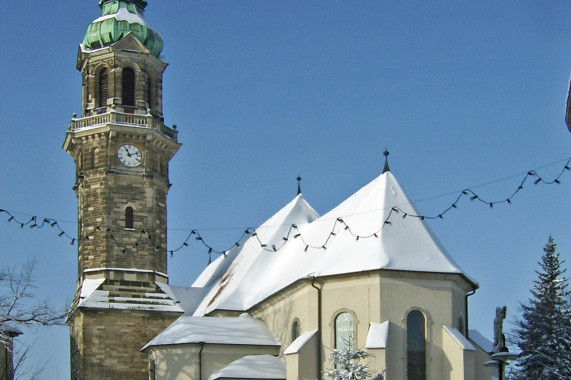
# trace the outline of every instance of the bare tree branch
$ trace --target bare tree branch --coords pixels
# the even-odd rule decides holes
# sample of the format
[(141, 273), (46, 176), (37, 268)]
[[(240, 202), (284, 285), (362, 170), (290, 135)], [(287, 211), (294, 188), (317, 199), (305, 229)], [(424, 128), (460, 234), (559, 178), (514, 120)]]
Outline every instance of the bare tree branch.
[(33, 288), (35, 268), (37, 264), (35, 259), (31, 259), (18, 270), (14, 268), (0, 268), (0, 344), (7, 343), (12, 340), (12, 334), (8, 331), (8, 327), (16, 327), (22, 325), (42, 325), (46, 326), (57, 325), (61, 325), (65, 322), (66, 311), (57, 311), (45, 301), (37, 302), (32, 292)]

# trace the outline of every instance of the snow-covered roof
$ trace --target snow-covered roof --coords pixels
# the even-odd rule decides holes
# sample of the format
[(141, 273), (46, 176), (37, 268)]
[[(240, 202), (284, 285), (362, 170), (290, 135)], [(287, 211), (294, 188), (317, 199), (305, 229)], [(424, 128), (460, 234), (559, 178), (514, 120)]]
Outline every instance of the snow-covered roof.
[[(478, 286), (461, 269), (443, 247), (422, 219), (409, 216), (419, 215), (391, 172), (385, 172), (326, 214), (320, 217), (300, 195), (258, 228), (255, 235), (247, 237), (229, 252), (227, 256), (218, 259), (212, 268), (207, 268), (194, 285), (208, 288), (208, 293), (195, 312), (197, 316), (204, 315), (216, 310), (245, 311), (277, 292), (303, 278), (353, 273), (374, 270), (392, 270), (459, 274), (474, 286)], [(397, 214), (394, 210), (395, 206), (401, 211)], [(402, 218), (404, 212), (410, 217)]]
[(180, 306), (184, 311), (184, 315), (192, 315), (197, 307), (207, 294), (208, 289), (201, 287), (192, 287), (172, 286), (171, 284), (170, 288), (176, 299), (179, 302)]
[(143, 25), (147, 25), (143, 15), (139, 13), (133, 13), (129, 12), (126, 8), (119, 8), (116, 13), (112, 13), (107, 15), (101, 16), (92, 22), (95, 23), (103, 21), (110, 19), (115, 19), (118, 21), (126, 21), (131, 24), (133, 23)]
[(446, 326), (443, 326), (443, 330), (451, 336), (458, 344), (462, 349), (470, 351), (476, 351), (475, 347), (471, 344), (469, 340), (455, 328), (450, 327)]
[[(192, 286), (202, 286), (208, 288), (209, 292), (195, 313), (195, 315), (203, 315), (223, 304), (222, 309), (245, 311), (248, 303), (255, 302), (260, 297), (265, 295), (265, 283), (256, 281), (260, 271), (265, 272), (263, 268), (266, 264), (273, 268), (276, 259), (282, 256), (286, 251), (287, 242), (282, 239), (289, 234), (292, 225), (306, 225), (317, 218), (318, 214), (305, 200), (301, 193), (255, 230), (255, 235), (246, 237), (228, 252), (226, 256), (221, 256), (204, 271)], [(281, 247), (278, 252), (274, 252), (272, 246)], [(263, 247), (259, 242), (263, 242), (267, 246)]]
[(78, 303), (78, 307), (100, 308), (105, 309), (139, 310), (160, 311), (182, 313), (183, 310), (171, 289), (169, 285), (159, 282), (154, 283), (155, 288), (150, 288), (147, 292), (143, 293), (145, 297), (136, 296), (138, 297), (129, 296), (128, 292), (124, 294), (120, 291), (114, 292), (105, 288), (105, 278), (99, 278), (97, 279), (85, 279), (82, 284)]
[(370, 323), (369, 330), (366, 341), (365, 348), (370, 349), (383, 349), (387, 347), (388, 338), (389, 332), (389, 321), (386, 321), (382, 323)]
[(479, 331), (471, 329), (469, 331), (469, 339), (483, 350), (488, 353), (492, 353), (493, 351), (493, 343), (479, 332)]
[(291, 343), (284, 351), (284, 355), (287, 355), (299, 353), (299, 352), (303, 347), (312, 337), (316, 335), (318, 330), (317, 329), (315, 330), (309, 331), (302, 334)]
[(5, 323), (0, 323), (0, 335), (7, 335), (13, 337), (17, 336), (22, 334), (22, 331)]
[(233, 362), (223, 369), (211, 375), (208, 380), (227, 379), (247, 379), (251, 380), (256, 379), (271, 379), (273, 380), (286, 379), (286, 367), (285, 363), (282, 359), (269, 355), (253, 355), (244, 357)]
[(231, 345), (281, 346), (279, 341), (264, 322), (253, 318), (247, 314), (243, 314), (238, 317), (204, 317), (182, 316), (142, 348), (142, 351), (151, 346), (172, 345), (199, 343)]

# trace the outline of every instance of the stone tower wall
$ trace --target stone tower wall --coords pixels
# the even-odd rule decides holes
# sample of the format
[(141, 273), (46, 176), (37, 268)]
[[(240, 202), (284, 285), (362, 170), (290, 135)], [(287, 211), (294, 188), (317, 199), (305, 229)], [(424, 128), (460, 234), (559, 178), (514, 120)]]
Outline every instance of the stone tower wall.
[[(164, 285), (168, 283), (167, 268), (167, 195), (169, 189), (168, 164), (180, 146), (177, 140), (177, 131), (164, 125), (162, 110), (162, 76), (167, 64), (156, 54), (150, 54), (146, 44), (131, 33), (126, 33), (104, 47), (98, 45), (91, 49), (80, 46), (76, 67), (82, 74), (82, 108), (80, 118), (74, 115), (68, 128), (63, 148), (74, 158), (76, 168), (74, 188), (78, 202), (78, 279), (76, 293), (67, 323), (70, 327), (72, 379), (148, 379), (147, 356), (138, 350), (172, 323), (183, 311)], [(119, 147), (129, 144), (140, 150), (140, 162), (132, 159), (132, 150), (123, 150), (123, 164), (118, 157)], [(134, 77), (123, 74), (132, 70)]]
[(70, 321), (71, 337), (71, 380), (116, 380), (120, 379), (139, 380), (148, 380), (148, 368), (147, 355), (139, 351), (139, 350), (175, 320), (180, 314), (170, 313), (128, 310), (80, 309)]
[[(121, 136), (110, 138), (109, 133), (100, 135), (98, 139), (88, 139), (78, 148), (80, 153), (76, 155), (80, 172), (76, 188), (79, 206), (78, 211), (79, 227), (78, 236), (82, 236), (79, 242), (78, 275), (81, 277), (85, 270), (105, 268), (120, 268), (150, 270), (167, 273), (166, 252), (167, 224), (166, 207), (168, 187), (168, 156), (151, 142), (146, 141), (146, 136)], [(140, 167), (129, 169), (121, 167), (116, 156), (117, 149), (124, 143), (137, 145), (143, 153), (143, 161)], [(125, 211), (128, 206), (133, 208), (133, 228), (126, 228)]]

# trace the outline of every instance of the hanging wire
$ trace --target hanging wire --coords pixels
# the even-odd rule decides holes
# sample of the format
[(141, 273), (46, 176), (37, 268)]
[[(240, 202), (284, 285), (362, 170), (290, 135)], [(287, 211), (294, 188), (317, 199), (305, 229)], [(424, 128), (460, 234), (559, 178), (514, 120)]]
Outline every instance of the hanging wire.
[[(435, 215), (425, 215), (408, 213), (399, 206), (393, 206), (382, 223), (375, 232), (368, 235), (362, 235), (355, 233), (342, 217), (335, 218), (330, 231), (320, 245), (311, 244), (305, 240), (296, 224), (289, 225), (287, 232), (281, 239), (279, 244), (268, 245), (268, 243), (261, 240), (257, 231), (251, 227), (245, 228), (239, 239), (229, 248), (225, 250), (218, 250), (206, 241), (197, 229), (191, 229), (184, 241), (175, 248), (167, 251), (172, 256), (177, 252), (189, 246), (193, 240), (202, 244), (207, 250), (210, 264), (212, 253), (226, 256), (233, 247), (240, 247), (245, 236), (255, 237), (261, 248), (266, 251), (277, 252), (291, 239), (299, 239), (305, 247), (305, 251), (311, 249), (326, 250), (329, 242), (335, 236), (338, 226), (342, 227), (343, 231), (353, 236), (357, 242), (361, 239), (378, 238), (384, 228), (391, 225), (395, 214), (400, 214), (402, 219), (415, 218), (422, 220), (442, 219), (449, 212), (457, 208), (460, 201), (464, 198), (484, 204), (492, 208), (496, 205), (504, 203), (511, 204), (515, 196), (524, 189), (525, 184), (532, 179), (535, 185), (543, 184), (547, 185), (560, 184), (562, 175), (571, 170), (571, 158), (569, 158), (557, 176), (551, 180), (546, 180), (535, 170), (531, 170), (526, 173), (517, 188), (506, 198), (494, 200), (486, 199), (472, 189), (483, 185), (462, 190), (451, 205), (445, 208), (439, 213)], [(154, 240), (151, 234), (145, 229), (140, 230), (139, 236), (133, 244), (127, 245), (121, 244), (110, 227), (96, 226), (91, 234), (75, 238), (68, 234), (62, 227), (60, 222), (53, 218), (42, 218), (35, 215), (24, 221), (15, 215), (23, 213), (9, 211), (5, 209), (0, 209), (0, 213), (8, 215), (7, 222), (15, 224), (21, 228), (40, 229), (46, 227), (54, 228), (58, 236), (68, 238), (72, 246), (77, 241), (96, 239), (97, 234), (106, 234), (123, 253), (139, 250), (142, 246), (151, 245), (156, 253), (164, 248)], [(501, 181), (497, 180), (486, 184)], [(355, 215), (344, 215), (348, 217)]]

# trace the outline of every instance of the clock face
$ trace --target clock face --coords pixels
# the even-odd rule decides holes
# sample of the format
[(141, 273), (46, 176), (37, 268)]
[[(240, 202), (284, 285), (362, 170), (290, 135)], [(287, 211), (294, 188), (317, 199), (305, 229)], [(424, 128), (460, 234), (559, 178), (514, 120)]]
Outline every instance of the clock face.
[(128, 167), (133, 167), (138, 166), (141, 162), (142, 158), (142, 154), (140, 150), (135, 145), (129, 144), (124, 145), (120, 146), (117, 152), (117, 156), (120, 162), (124, 165)]

